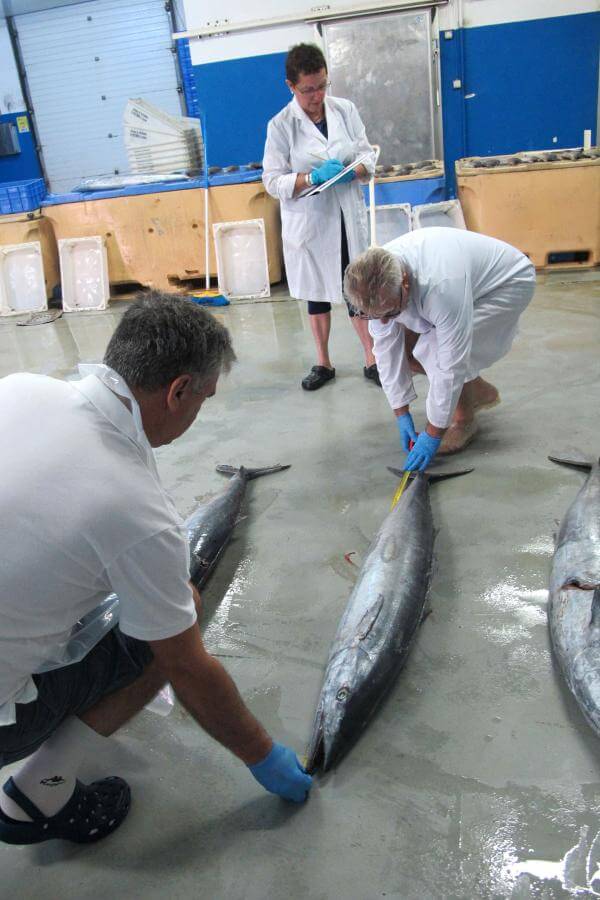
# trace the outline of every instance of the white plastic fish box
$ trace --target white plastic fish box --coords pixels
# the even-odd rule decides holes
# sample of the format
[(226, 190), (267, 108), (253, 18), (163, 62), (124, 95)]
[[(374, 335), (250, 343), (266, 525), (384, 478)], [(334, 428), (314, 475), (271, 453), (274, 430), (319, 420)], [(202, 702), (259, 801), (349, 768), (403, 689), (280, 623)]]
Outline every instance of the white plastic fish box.
[(434, 203), (414, 206), (412, 212), (412, 226), (415, 230), (421, 228), (439, 226), (466, 229), (466, 225), (459, 199)]
[(256, 299), (270, 297), (270, 289), (264, 220), (262, 218), (242, 221), (218, 223), (213, 224), (219, 290), (228, 297), (235, 299)]
[(89, 237), (59, 239), (58, 243), (62, 288), (62, 302), (64, 311), (102, 310), (106, 309), (109, 298), (109, 285), (106, 244), (101, 236), (91, 236)]
[(10, 245), (0, 246), (0, 316), (6, 316), (48, 310), (41, 245), (38, 241)]
[(382, 246), (412, 230), (411, 205), (406, 203), (399, 204), (388, 204), (375, 206), (375, 229), (376, 245)]

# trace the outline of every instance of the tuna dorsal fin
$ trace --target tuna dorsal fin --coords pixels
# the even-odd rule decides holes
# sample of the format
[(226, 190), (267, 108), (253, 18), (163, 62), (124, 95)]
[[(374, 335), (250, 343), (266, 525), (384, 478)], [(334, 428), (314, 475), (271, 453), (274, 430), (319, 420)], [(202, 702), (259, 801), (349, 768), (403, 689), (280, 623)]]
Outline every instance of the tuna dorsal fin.
[(592, 469), (594, 464), (584, 456), (573, 458), (563, 458), (550, 455), (547, 457), (552, 462), (569, 467), (581, 469), (588, 471)]
[[(429, 481), (433, 483), (439, 481), (468, 474), (473, 471), (473, 467), (467, 469), (447, 471), (440, 470), (426, 471), (423, 473), (411, 472), (410, 478), (411, 482), (417, 475), (421, 474)], [(405, 474), (403, 470), (388, 466), (388, 470), (399, 477), (401, 477)]]
[(591, 608), (590, 628), (594, 630), (600, 630), (600, 587), (595, 587)]
[(227, 465), (219, 465), (215, 468), (219, 473), (230, 475), (235, 475), (239, 473), (249, 480), (291, 468), (289, 464), (282, 465), (277, 464), (269, 467), (257, 468), (247, 468), (243, 466), (238, 468)]
[(357, 630), (357, 634), (358, 640), (364, 640), (368, 635), (372, 629), (381, 611), (385, 600), (384, 595), (379, 594), (376, 600), (367, 610), (359, 623)]

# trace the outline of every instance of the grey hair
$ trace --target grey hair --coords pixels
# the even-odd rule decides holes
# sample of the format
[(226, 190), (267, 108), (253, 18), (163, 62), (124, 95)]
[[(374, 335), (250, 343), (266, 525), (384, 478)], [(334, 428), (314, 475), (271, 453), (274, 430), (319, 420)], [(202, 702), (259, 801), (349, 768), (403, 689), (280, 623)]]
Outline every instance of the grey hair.
[(157, 390), (168, 385), (176, 378), (184, 374), (194, 375), (193, 390), (199, 392), (206, 381), (230, 370), (232, 364), (236, 359), (229, 332), (213, 315), (192, 301), (174, 294), (152, 291), (139, 295), (124, 314), (106, 349), (104, 363), (120, 374), (129, 387), (149, 391)]
[(406, 262), (396, 255), (382, 248), (374, 247), (363, 253), (351, 262), (346, 270), (344, 280), (344, 292), (354, 307), (367, 314), (375, 313), (381, 310), (381, 301), (382, 295), (391, 294), (400, 298), (403, 274), (410, 271)]

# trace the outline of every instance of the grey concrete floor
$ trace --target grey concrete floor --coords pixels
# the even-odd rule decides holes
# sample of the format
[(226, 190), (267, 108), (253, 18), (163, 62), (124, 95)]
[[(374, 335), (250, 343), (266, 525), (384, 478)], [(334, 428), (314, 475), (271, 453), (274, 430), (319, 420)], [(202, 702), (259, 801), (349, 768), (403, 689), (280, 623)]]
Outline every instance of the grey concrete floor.
[[(556, 898), (599, 891), (600, 747), (563, 685), (551, 658), (545, 608), (554, 530), (582, 481), (581, 474), (551, 465), (545, 455), (572, 447), (599, 453), (600, 281), (554, 276), (541, 282), (512, 353), (488, 373), (502, 393), (502, 405), (480, 416), (481, 435), (460, 461), (476, 467), (470, 476), (431, 487), (431, 497), (438, 533), (431, 607), (403, 674), (360, 742), (336, 771), (317, 782), (308, 804), (296, 808), (263, 793), (239, 762), (209, 739), (179, 706), (166, 719), (145, 711), (112, 740), (100, 741), (82, 776), (120, 774), (132, 782), (134, 801), (128, 820), (114, 836), (89, 849), (54, 842), (34, 848), (0, 847), (1, 897), (70, 898), (110, 897), (323, 900), (379, 898)], [(250, 706), (276, 738), (304, 751), (329, 647), (357, 572), (343, 557), (352, 550), (358, 563), (387, 512), (396, 483), (385, 466), (401, 462), (395, 426), (381, 391), (363, 378), (358, 342), (342, 309), (335, 311), (331, 345), (339, 377), (316, 394), (302, 393), (298, 382), (314, 361), (306, 312), (302, 305), (287, 301), (233, 306), (217, 313), (231, 330), (240, 361), (181, 441), (157, 452), (162, 478), (183, 514), (224, 487), (214, 465), (292, 463), (291, 470), (250, 484), (246, 514), (205, 593), (204, 635), (209, 649), (224, 661)], [(116, 304), (103, 314), (70, 314), (53, 324), (19, 329), (11, 319), (0, 323), (0, 375), (24, 369), (68, 378), (77, 362), (98, 359), (126, 304)], [(415, 419), (422, 423), (426, 382), (419, 377)]]

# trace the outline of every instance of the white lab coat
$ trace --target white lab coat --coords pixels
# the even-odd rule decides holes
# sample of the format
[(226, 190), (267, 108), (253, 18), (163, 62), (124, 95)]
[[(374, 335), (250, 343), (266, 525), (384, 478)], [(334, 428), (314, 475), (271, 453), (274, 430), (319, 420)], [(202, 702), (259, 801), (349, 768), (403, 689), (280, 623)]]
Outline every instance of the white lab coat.
[(405, 351), (404, 326), (420, 335), (412, 353), (425, 369), (430, 384), (426, 404), (427, 419), (434, 426), (444, 428), (450, 424), (463, 385), (507, 353), (517, 332), (518, 319), (532, 298), (535, 286), (535, 271), (533, 265), (520, 251), (499, 240), (460, 229), (431, 227), (411, 232), (387, 244), (385, 248), (405, 262), (412, 275), (408, 303), (403, 312), (385, 324), (378, 320), (370, 320), (369, 329), (374, 339), (374, 352), (383, 389), (393, 410), (409, 404), (417, 397)]
[(372, 155), (363, 163), (371, 175), (375, 165), (375, 154), (367, 140), (364, 126), (354, 104), (345, 98), (325, 97), (328, 138), (323, 135), (294, 99), (269, 122), (263, 162), (263, 182), (269, 194), (280, 201), (284, 258), (290, 296), (308, 301), (337, 303), (343, 300), (341, 266), (341, 215), (343, 211), (350, 261), (368, 248), (368, 225), (366, 207), (359, 179), (334, 186), (309, 198), (293, 197), (297, 174), (319, 167), (323, 162), (316, 157), (335, 158), (346, 164), (369, 150)]

